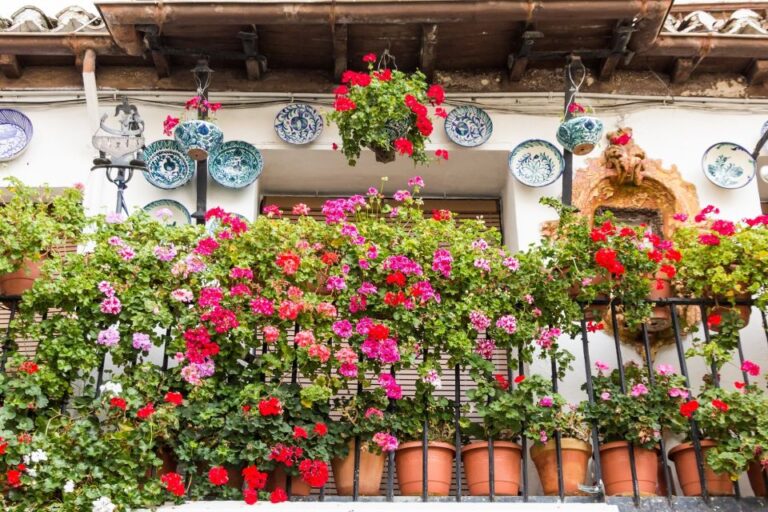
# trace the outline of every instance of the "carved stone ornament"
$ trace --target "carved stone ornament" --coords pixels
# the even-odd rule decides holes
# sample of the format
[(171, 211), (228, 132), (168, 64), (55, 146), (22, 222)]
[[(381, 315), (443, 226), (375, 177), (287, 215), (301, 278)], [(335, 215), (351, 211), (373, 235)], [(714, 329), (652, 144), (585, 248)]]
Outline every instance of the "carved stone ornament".
[[(612, 210), (652, 212), (659, 219), (663, 238), (671, 238), (679, 222), (672, 217), (677, 213), (685, 213), (691, 218), (700, 211), (697, 192), (694, 185), (684, 180), (675, 165), (663, 167), (661, 161), (648, 158), (645, 152), (632, 138), (632, 128), (621, 128), (607, 135), (610, 144), (598, 158), (587, 159), (587, 167), (574, 172), (572, 204), (592, 221), (597, 211)], [(670, 328), (651, 334), (652, 357), (662, 345), (675, 342)], [(694, 325), (699, 319), (698, 308), (677, 307), (682, 326)], [(620, 339), (641, 351), (643, 346), (639, 333), (620, 329)], [(610, 328), (611, 322), (609, 313), (603, 323)], [(609, 328), (608, 335), (613, 334)]]

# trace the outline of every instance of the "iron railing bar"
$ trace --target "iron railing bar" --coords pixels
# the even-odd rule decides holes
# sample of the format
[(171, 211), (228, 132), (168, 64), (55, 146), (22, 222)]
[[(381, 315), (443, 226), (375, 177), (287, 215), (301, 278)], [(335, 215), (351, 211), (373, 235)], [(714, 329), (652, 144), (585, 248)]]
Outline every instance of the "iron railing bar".
[[(700, 310), (702, 319), (702, 323), (705, 341), (705, 345), (710, 345), (712, 341), (711, 340), (710, 332), (708, 324), (708, 313), (706, 304), (700, 304)], [(712, 379), (713, 383), (716, 387), (720, 387), (720, 378), (716, 363), (715, 361), (712, 361), (710, 367), (710, 372)]]
[(462, 483), (461, 474), (462, 470), (461, 459), (461, 453), (462, 445), (460, 421), (461, 409), (461, 389), (460, 368), (459, 364), (456, 364), (454, 370), (455, 387), (454, 391), (455, 409), (455, 437), (454, 441), (455, 447), (455, 474), (457, 490), (455, 498), (457, 502), (462, 502)]
[[(387, 457), (387, 472), (386, 495), (386, 502), (393, 502), (394, 498), (395, 452), (393, 451), (389, 451)], [(396, 403), (395, 399), (389, 398), (389, 402), (387, 408), (389, 413), (393, 413), (396, 408)], [(390, 367), (390, 375), (394, 378), (396, 377), (396, 373), (394, 367)]]
[[(662, 434), (660, 437), (659, 444), (664, 476), (664, 480), (666, 491), (666, 496), (670, 501), (672, 497), (673, 478), (671, 478), (667, 455), (666, 452), (666, 444)], [(647, 324), (643, 323), (641, 328), (647, 369), (648, 369), (649, 381), (652, 387), (654, 387), (656, 381), (650, 353), (650, 342), (647, 328)]]
[[(292, 361), (291, 376), (291, 386), (296, 385), (298, 381), (298, 344), (296, 340), (296, 336), (299, 331), (299, 327), (298, 324), (294, 324), (294, 356)], [(292, 497), (292, 475), (287, 471), (285, 471), (286, 475), (286, 492), (288, 501), (290, 501)]]
[[(680, 334), (680, 325), (675, 304), (669, 304), (675, 343), (682, 374), (686, 384), (686, 388), (691, 394), (691, 387), (685, 355)], [(707, 503), (711, 502), (706, 483), (703, 456), (700, 443), (698, 428), (694, 419), (690, 418), (691, 430), (691, 438), (694, 449), (702, 492), (702, 496)]]
[[(561, 502), (564, 501), (565, 494), (562, 461), (562, 438), (560, 430), (556, 430), (555, 433), (556, 457), (557, 466), (558, 488), (558, 494)], [(557, 364), (554, 355), (551, 358), (552, 385), (553, 393), (558, 394)]]
[(170, 342), (171, 333), (171, 329), (170, 327), (166, 329), (163, 344), (163, 353), (162, 372), (164, 373), (167, 371), (169, 362), (168, 346)]
[[(429, 413), (427, 408), (428, 400), (425, 395), (424, 402), (425, 410), (423, 423), (422, 446), (422, 502), (428, 502), (428, 453), (429, 431)], [(423, 360), (426, 364), (428, 357), (428, 351), (425, 347), (423, 354)]]
[[(619, 331), (619, 325), (617, 320), (616, 303), (612, 301), (610, 305), (611, 317), (615, 346), (618, 367), (620, 379), (620, 388), (623, 395), (627, 392), (626, 385), (626, 378), (624, 368), (623, 358), (621, 350)], [(637, 477), (637, 473), (634, 443), (630, 442), (628, 448), (629, 454), (630, 467), (633, 489), (633, 501), (635, 506), (639, 506), (639, 483)]]
[[(527, 439), (525, 435), (526, 423), (523, 421), (522, 426), (521, 442), (522, 448), (522, 472), (523, 494), (523, 501), (527, 503), (529, 499), (528, 470), (528, 458)], [(518, 353), (518, 371), (519, 375), (524, 375), (524, 363), (521, 351), (519, 348)]]
[[(588, 400), (592, 405), (594, 402), (594, 389), (592, 377), (592, 372), (589, 348), (589, 343), (586, 324), (586, 319), (582, 311), (581, 327), (582, 349), (585, 364), (586, 382)], [(599, 435), (597, 423), (593, 422), (592, 426), (593, 456), (593, 466), (594, 476), (598, 489), (600, 489), (602, 501), (605, 501), (605, 495), (603, 491), (601, 463), (599, 449)]]

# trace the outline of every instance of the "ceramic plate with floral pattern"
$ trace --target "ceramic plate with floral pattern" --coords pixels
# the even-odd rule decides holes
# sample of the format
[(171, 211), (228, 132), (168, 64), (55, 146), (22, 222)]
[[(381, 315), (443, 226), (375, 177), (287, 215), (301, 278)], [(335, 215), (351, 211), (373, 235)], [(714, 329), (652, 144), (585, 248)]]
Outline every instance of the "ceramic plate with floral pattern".
[(477, 107), (468, 105), (458, 107), (451, 110), (445, 120), (445, 130), (448, 137), (455, 143), (461, 146), (468, 147), (475, 147), (481, 145), (487, 141), (491, 135), (493, 130), (493, 125), (490, 116), (483, 110)]
[(260, 176), (263, 169), (263, 159), (259, 150), (249, 143), (242, 141), (228, 141), (214, 150), (209, 157), (208, 164), (211, 177), (222, 186), (236, 189), (243, 188), (251, 184)]
[(524, 142), (514, 148), (509, 157), (509, 168), (515, 178), (525, 185), (532, 187), (543, 187), (556, 181), (561, 175), (565, 167), (565, 163), (562, 155), (558, 148), (548, 141), (537, 139), (532, 139)]
[(736, 189), (744, 187), (754, 178), (756, 171), (756, 162), (748, 150), (735, 143), (724, 142), (715, 144), (705, 151), (702, 161), (703, 171), (707, 178), (719, 187), (729, 189)]
[(307, 104), (299, 103), (295, 103), (287, 106), (280, 110), (275, 119), (275, 129), (279, 137), (286, 142), (293, 144), (306, 144), (312, 142), (319, 136), (323, 129), (323, 121), (316, 109)]
[(189, 211), (184, 205), (177, 201), (168, 199), (161, 199), (149, 203), (142, 208), (145, 211), (154, 218), (165, 223), (181, 225), (186, 224), (191, 224), (192, 219)]
[(174, 189), (184, 185), (190, 181), (196, 172), (196, 164), (187, 154), (183, 147), (176, 140), (162, 139), (149, 144), (144, 151), (144, 157), (147, 169), (144, 175), (148, 182), (161, 189)]
[(28, 146), (33, 134), (33, 125), (27, 116), (17, 110), (7, 109), (0, 109), (0, 162), (12, 160), (20, 155)]

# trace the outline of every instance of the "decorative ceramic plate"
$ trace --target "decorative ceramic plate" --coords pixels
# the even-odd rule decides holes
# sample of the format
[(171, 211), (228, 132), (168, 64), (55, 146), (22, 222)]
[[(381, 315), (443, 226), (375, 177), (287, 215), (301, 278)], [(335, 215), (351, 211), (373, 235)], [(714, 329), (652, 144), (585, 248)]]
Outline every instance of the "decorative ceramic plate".
[(191, 224), (192, 219), (190, 213), (184, 205), (177, 201), (168, 199), (163, 199), (154, 201), (144, 206), (143, 209), (147, 212), (154, 218), (158, 218), (162, 216), (162, 210), (165, 209), (170, 210), (171, 216), (166, 219), (166, 223), (180, 225), (187, 224)]
[(756, 171), (756, 163), (750, 152), (741, 146), (733, 143), (724, 142), (715, 144), (706, 150), (702, 159), (702, 164), (704, 175), (717, 186), (728, 189), (736, 189), (744, 187), (754, 178)]
[(0, 161), (9, 161), (19, 156), (27, 147), (33, 135), (33, 125), (27, 116), (17, 110), (7, 109), (0, 109)]
[(452, 109), (445, 120), (445, 131), (449, 138), (455, 143), (461, 146), (468, 147), (475, 147), (485, 143), (492, 134), (493, 128), (491, 119), (485, 111), (475, 106), (462, 106)]
[(243, 188), (251, 184), (260, 176), (263, 169), (263, 159), (260, 152), (251, 144), (241, 141), (230, 141), (222, 144), (212, 152), (208, 160), (209, 171), (212, 178), (222, 186), (236, 189)]
[(563, 156), (556, 146), (547, 141), (538, 139), (532, 139), (524, 142), (514, 148), (509, 157), (509, 168), (516, 179), (525, 185), (532, 187), (543, 187), (556, 181), (561, 175), (565, 166)]
[(296, 103), (284, 107), (277, 115), (275, 119), (275, 129), (279, 137), (286, 142), (293, 144), (306, 144), (313, 141), (319, 136), (323, 129), (323, 122), (322, 118), (314, 108), (308, 104)]
[(145, 178), (153, 185), (162, 189), (175, 189), (189, 182), (195, 174), (196, 164), (187, 154), (183, 147), (176, 140), (164, 139), (150, 143), (143, 152), (147, 170), (144, 174)]

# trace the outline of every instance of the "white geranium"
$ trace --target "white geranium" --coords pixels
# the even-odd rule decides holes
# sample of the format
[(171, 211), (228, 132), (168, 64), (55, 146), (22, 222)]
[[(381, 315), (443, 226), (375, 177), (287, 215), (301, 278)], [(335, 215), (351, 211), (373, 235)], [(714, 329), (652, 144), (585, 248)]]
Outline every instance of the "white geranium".
[(70, 493), (74, 492), (75, 486), (74, 482), (72, 480), (68, 480), (65, 484), (63, 488), (63, 492), (66, 493)]
[(30, 454), (30, 458), (32, 463), (36, 463), (43, 462), (48, 460), (47, 453), (41, 449), (38, 449)]
[(92, 512), (114, 512), (116, 508), (116, 505), (112, 503), (109, 497), (100, 497), (99, 499), (92, 502)]
[(26, 472), (31, 478), (35, 478), (37, 475), (37, 473), (35, 469), (31, 468), (26, 468)]
[(105, 383), (101, 385), (100, 390), (102, 394), (111, 393), (116, 396), (118, 396), (122, 393), (123, 389), (120, 383), (116, 383), (111, 381)]

